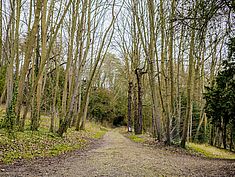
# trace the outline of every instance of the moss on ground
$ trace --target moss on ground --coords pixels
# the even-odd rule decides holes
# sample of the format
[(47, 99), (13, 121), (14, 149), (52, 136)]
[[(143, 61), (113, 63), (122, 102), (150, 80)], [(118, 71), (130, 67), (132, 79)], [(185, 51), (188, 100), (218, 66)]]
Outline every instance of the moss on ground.
[(191, 143), (187, 144), (187, 146), (188, 148), (200, 153), (205, 156), (211, 158), (228, 159), (235, 159), (235, 153), (228, 150), (222, 149), (212, 146), (205, 144), (200, 144)]
[(109, 129), (106, 128), (101, 126), (101, 125), (96, 124), (98, 123), (91, 122), (88, 124), (86, 124), (86, 133), (89, 133), (91, 138), (95, 139), (99, 139), (103, 137), (104, 135)]
[(128, 136), (131, 140), (137, 143), (141, 143), (145, 142), (145, 139), (140, 136), (142, 135), (131, 135), (129, 136)]
[[(209, 158), (228, 159), (235, 159), (235, 153), (228, 150), (223, 149), (208, 145), (209, 144), (204, 144), (188, 143), (187, 145), (187, 149), (186, 151), (191, 154), (196, 154), (204, 156)], [(154, 142), (152, 137), (150, 142), (148, 136), (145, 135), (147, 134), (139, 135), (135, 135), (132, 133), (126, 133), (126, 129), (120, 129), (120, 133), (121, 132), (127, 137), (133, 141), (139, 143), (149, 143), (150, 145), (156, 143)], [(173, 149), (177, 147), (171, 146), (172, 149), (170, 149), (176, 151)], [(179, 151), (177, 150), (177, 152), (181, 152)]]
[(6, 130), (0, 128), (0, 162), (8, 164), (13, 162), (19, 159), (31, 159), (37, 157), (45, 157), (56, 156), (70, 151), (77, 150), (84, 148), (93, 139), (98, 139), (102, 137), (102, 136), (108, 131), (95, 123), (87, 122), (86, 126), (86, 130), (82, 131), (75, 131), (74, 128), (69, 129), (67, 133), (64, 134), (64, 137), (58, 137), (56, 134), (48, 132), (48, 127), (43, 127), (39, 128), (39, 131), (30, 131), (26, 125), (26, 130), (23, 132), (15, 132), (13, 136), (9, 136)]

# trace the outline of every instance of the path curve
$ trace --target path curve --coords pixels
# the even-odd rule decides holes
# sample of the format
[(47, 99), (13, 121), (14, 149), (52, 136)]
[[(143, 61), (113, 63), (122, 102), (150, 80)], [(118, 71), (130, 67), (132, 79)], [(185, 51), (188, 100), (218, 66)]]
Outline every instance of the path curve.
[(160, 149), (147, 147), (133, 142), (128, 139), (118, 132), (118, 130), (113, 130), (106, 133), (100, 145), (95, 148), (76, 156), (66, 157), (63, 159), (42, 163), (43, 162), (37, 163), (37, 160), (30, 164), (7, 169), (2, 173), (0, 171), (0, 176), (35, 177), (43, 176), (44, 177), (112, 177), (132, 177), (130, 176), (139, 177), (172, 176), (235, 176), (235, 161), (219, 160), (213, 160), (197, 157), (193, 157), (188, 155), (174, 154), (171, 152)]

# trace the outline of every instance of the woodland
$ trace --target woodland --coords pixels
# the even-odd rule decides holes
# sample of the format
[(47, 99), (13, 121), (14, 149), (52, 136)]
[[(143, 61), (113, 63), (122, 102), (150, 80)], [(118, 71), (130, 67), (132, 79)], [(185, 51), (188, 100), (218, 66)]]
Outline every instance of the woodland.
[(62, 137), (72, 129), (79, 132), (87, 129), (87, 123), (92, 122), (108, 127), (127, 126), (126, 130), (135, 134), (148, 134), (158, 142), (162, 142), (166, 145), (176, 145), (186, 148), (188, 142), (209, 144), (217, 147), (235, 151), (235, 0), (229, 0), (114, 0), (1, 0), (0, 5), (0, 101), (1, 108), (0, 117), (0, 132), (4, 132), (13, 137), (18, 132), (32, 131), (37, 133), (46, 124), (46, 131), (52, 136)]

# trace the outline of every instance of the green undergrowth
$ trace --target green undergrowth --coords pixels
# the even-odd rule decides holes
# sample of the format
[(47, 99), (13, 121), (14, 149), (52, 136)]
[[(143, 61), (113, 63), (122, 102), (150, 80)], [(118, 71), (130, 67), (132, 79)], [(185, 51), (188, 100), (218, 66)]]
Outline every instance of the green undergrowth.
[[(208, 145), (209, 144), (201, 144), (191, 143), (187, 143), (187, 148), (185, 151), (177, 146), (165, 146), (165, 150), (167, 149), (173, 152), (185, 153), (189, 154), (193, 154), (210, 158), (225, 159), (230, 159), (235, 160), (235, 153), (228, 150), (223, 149)], [(138, 135), (134, 135), (134, 133), (127, 133), (125, 128), (120, 128), (120, 132), (134, 142), (139, 143), (149, 144), (150, 146), (154, 144), (159, 145), (158, 147), (160, 147), (163, 145), (160, 143), (156, 144), (156, 143), (153, 138), (149, 137), (150, 136), (146, 134)]]
[(118, 131), (126, 137), (130, 139), (132, 141), (138, 143), (144, 143), (146, 140), (146, 138), (144, 134), (135, 135), (134, 132), (127, 132), (127, 131), (126, 127), (122, 126), (124, 127), (120, 127), (119, 126)]
[(107, 129), (101, 127), (101, 126), (91, 122), (87, 122), (86, 126), (86, 130), (82, 131), (76, 131), (73, 129), (69, 129), (67, 133), (64, 134), (64, 137), (59, 137), (53, 133), (49, 133), (47, 128), (40, 128), (39, 131), (31, 131), (26, 129), (24, 132), (15, 132), (14, 135), (9, 136), (9, 135), (4, 129), (0, 129), (0, 162), (7, 164), (12, 163), (16, 160), (23, 159), (31, 159), (37, 157), (47, 157), (56, 156), (70, 151), (77, 150), (81, 149), (88, 145), (92, 139), (98, 139), (102, 137), (106, 133)]
[(188, 149), (193, 150), (200, 153), (201, 154), (206, 157), (212, 158), (227, 159), (235, 159), (235, 153), (228, 150), (222, 149), (212, 146), (206, 144), (202, 144), (188, 143), (187, 145)]
[(145, 142), (145, 140), (142, 136), (141, 138), (141, 135), (129, 135), (128, 137), (133, 141), (137, 143), (141, 143)]

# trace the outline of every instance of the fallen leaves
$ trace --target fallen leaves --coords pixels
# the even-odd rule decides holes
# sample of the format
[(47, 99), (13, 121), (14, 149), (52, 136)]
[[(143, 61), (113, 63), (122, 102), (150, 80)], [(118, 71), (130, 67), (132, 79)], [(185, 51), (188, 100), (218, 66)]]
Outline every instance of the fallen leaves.
[(76, 131), (70, 128), (63, 138), (59, 137), (54, 134), (50, 133), (45, 129), (40, 129), (39, 131), (35, 132), (27, 130), (23, 132), (16, 132), (14, 138), (7, 136), (7, 132), (1, 131), (0, 142), (0, 162), (7, 163), (11, 163), (18, 159), (29, 159), (37, 157), (41, 157), (56, 156), (65, 153), (69, 151), (80, 149), (88, 145), (90, 140), (100, 138), (105, 134), (106, 130), (101, 130), (100, 126), (93, 123), (87, 123), (87, 129), (84, 131)]

